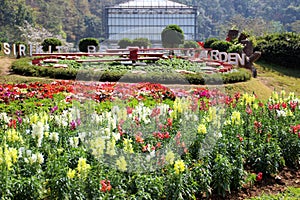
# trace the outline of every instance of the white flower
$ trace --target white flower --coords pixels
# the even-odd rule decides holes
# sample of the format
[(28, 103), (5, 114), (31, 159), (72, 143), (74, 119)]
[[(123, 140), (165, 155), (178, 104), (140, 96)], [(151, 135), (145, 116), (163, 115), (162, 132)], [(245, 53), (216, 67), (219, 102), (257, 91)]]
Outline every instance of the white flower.
[(80, 133), (78, 133), (78, 137), (79, 137), (81, 141), (85, 141), (84, 140), (86, 136), (86, 133), (84, 132)]
[(38, 121), (37, 124), (32, 124), (32, 137), (37, 139), (37, 146), (40, 147), (41, 147), (42, 140), (44, 135), (44, 126), (42, 122)]
[(0, 113), (0, 120), (2, 120), (6, 123), (8, 123), (10, 119), (7, 115), (7, 113)]
[(69, 142), (71, 146), (75, 148), (78, 147), (79, 142), (79, 138), (77, 137), (71, 137), (70, 139), (69, 137)]
[(44, 163), (44, 157), (42, 153), (37, 153), (37, 162), (40, 164)]
[(21, 158), (23, 157), (23, 152), (25, 151), (25, 147), (20, 147), (18, 151), (19, 153), (18, 157)]
[(29, 163), (32, 164), (36, 162), (37, 162), (37, 154), (32, 154), (30, 158), (29, 159)]
[(276, 110), (277, 112), (277, 117), (286, 117), (286, 112), (283, 110)]
[(51, 132), (50, 134), (50, 138), (49, 136), (50, 140), (52, 140), (57, 143), (59, 140), (59, 133), (55, 132)]
[(112, 135), (116, 142), (117, 141), (120, 139), (120, 133), (116, 132), (113, 132)]

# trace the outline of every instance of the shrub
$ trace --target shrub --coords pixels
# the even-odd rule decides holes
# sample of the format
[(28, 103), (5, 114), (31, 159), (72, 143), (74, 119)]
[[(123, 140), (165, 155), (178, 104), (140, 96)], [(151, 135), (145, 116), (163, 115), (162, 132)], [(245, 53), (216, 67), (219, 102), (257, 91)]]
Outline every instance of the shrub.
[(280, 65), (284, 65), (286, 67), (296, 67), (299, 65), (300, 53), (300, 34), (292, 33), (286, 32), (288, 33), (281, 33), (269, 34), (262, 37), (257, 38), (257, 45), (255, 49), (255, 50), (263, 52), (262, 53), (261, 59), (266, 61), (269, 62)]
[(151, 46), (151, 44), (148, 38), (137, 38), (133, 40), (132, 43), (133, 46), (138, 46), (140, 48), (145, 47), (143, 48), (148, 48), (146, 47)]
[[(76, 73), (80, 72), (80, 77), (83, 77), (87, 80), (95, 80), (105, 82), (115, 82), (119, 81), (124, 82), (154, 82), (168, 84), (176, 84), (179, 82), (188, 82), (191, 84), (217, 84), (215, 83), (223, 84), (241, 82), (246, 81), (251, 79), (251, 72), (246, 69), (240, 68), (228, 73), (216, 74), (204, 74), (199, 72), (194, 74), (178, 74), (177, 72), (169, 71), (150, 71), (145, 74), (139, 74), (127, 73), (129, 69), (121, 70), (118, 65), (115, 70), (102, 71), (82, 70), (79, 71), (79, 67), (72, 62), (67, 63), (72, 66), (68, 68), (57, 68), (36, 66), (30, 64), (30, 58), (23, 58), (16, 61), (12, 64), (12, 69), (14, 73), (29, 76), (46, 77), (64, 79), (74, 79), (78, 78)], [(186, 65), (187, 61), (183, 60), (182, 65)], [(168, 65), (168, 63), (166, 63), (160, 67), (162, 68)], [(124, 65), (120, 65), (121, 68)]]
[(183, 45), (181, 46), (184, 48), (199, 48), (199, 46), (197, 42), (195, 41), (184, 41)]
[(59, 39), (55, 38), (47, 38), (42, 42), (41, 46), (42, 44), (42, 49), (44, 52), (49, 51), (49, 47), (51, 47), (51, 53), (55, 51), (56, 51), (56, 46), (61, 46), (62, 44), (62, 43)]
[(132, 46), (132, 40), (131, 40), (128, 38), (124, 38), (120, 40), (119, 40), (118, 44), (119, 48), (124, 49), (128, 47), (128, 46)]
[(88, 46), (93, 46), (97, 47), (99, 46), (99, 42), (98, 39), (94, 38), (84, 38), (80, 40), (79, 43), (79, 51), (82, 52), (88, 52)]
[(162, 43), (163, 47), (168, 48), (175, 48), (177, 47), (184, 42), (184, 34), (182, 30), (179, 26), (175, 24), (171, 24), (171, 25), (166, 26), (163, 30), (161, 34)]
[(208, 38), (204, 43), (204, 48), (211, 48), (211, 44), (215, 42), (216, 41), (220, 41), (216, 38)]
[(243, 50), (244, 46), (241, 44), (233, 44), (228, 48), (227, 52), (230, 53), (239, 53)]
[(223, 41), (219, 40), (221, 41), (216, 41), (211, 44), (210, 47), (215, 50), (217, 50), (221, 52), (227, 52), (231, 46), (233, 44), (227, 41)]

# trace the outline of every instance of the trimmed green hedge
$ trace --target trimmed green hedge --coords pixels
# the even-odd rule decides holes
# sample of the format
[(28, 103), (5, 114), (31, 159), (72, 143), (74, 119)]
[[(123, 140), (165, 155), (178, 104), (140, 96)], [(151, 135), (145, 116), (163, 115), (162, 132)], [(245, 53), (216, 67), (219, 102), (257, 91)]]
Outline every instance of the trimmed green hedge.
[(269, 34), (262, 37), (258, 37), (257, 40), (257, 45), (255, 49), (255, 50), (263, 52), (262, 53), (261, 59), (266, 61), (269, 62), (280, 65), (284, 65), (286, 67), (299, 67), (300, 53), (300, 34), (292, 33), (286, 32), (288, 33), (281, 33)]
[(241, 68), (235, 71), (229, 73), (215, 74), (205, 74), (201, 73), (191, 74), (167, 73), (155, 72), (149, 72), (145, 74), (134, 74), (129, 72), (123, 71), (99, 71), (85, 70), (69, 69), (61, 68), (43, 67), (39, 66), (31, 65), (31, 58), (22, 58), (15, 61), (12, 65), (12, 69), (14, 73), (27, 76), (42, 77), (46, 77), (58, 79), (75, 80), (89, 80), (106, 82), (115, 82), (119, 81), (124, 82), (155, 82), (165, 84), (175, 84), (179, 83), (200, 84), (202, 85), (207, 84), (223, 84), (241, 82), (246, 81), (251, 79), (251, 71)]

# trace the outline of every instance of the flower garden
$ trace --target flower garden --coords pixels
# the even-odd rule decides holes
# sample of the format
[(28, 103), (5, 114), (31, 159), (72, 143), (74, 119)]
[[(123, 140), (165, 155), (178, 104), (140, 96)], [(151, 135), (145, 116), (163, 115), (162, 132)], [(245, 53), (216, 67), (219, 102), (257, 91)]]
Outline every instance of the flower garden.
[(2, 199), (189, 199), (204, 198), (216, 194), (223, 198), (229, 192), (251, 186), (267, 178), (274, 177), (285, 167), (298, 168), (300, 164), (300, 100), (293, 93), (287, 94), (283, 91), (273, 93), (267, 101), (262, 101), (256, 98), (255, 94), (236, 94), (230, 97), (217, 88), (171, 89), (160, 84), (146, 83), (111, 83), (71, 81), (57, 81), (50, 83), (0, 84), (0, 169), (0, 195)]

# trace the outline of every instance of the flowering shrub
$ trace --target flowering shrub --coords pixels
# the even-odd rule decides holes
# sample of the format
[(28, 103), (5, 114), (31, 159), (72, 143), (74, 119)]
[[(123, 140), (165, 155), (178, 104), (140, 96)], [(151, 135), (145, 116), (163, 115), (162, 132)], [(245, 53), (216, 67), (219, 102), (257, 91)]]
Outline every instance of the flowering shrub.
[[(25, 84), (0, 84), (0, 196), (4, 199), (100, 199), (117, 198), (121, 199), (136, 198), (159, 199), (191, 199), (214, 193), (224, 196), (228, 192), (242, 187), (249, 181), (260, 181), (279, 172), (284, 166), (299, 167), (300, 153), (300, 110), (299, 99), (292, 93), (288, 95), (274, 92), (267, 102), (263, 102), (249, 94), (239, 94), (228, 96), (215, 89), (196, 88), (188, 91), (176, 89), (172, 90), (161, 85), (147, 83), (127, 84), (58, 81), (48, 84), (35, 83)], [(247, 173), (252, 175), (247, 178)]]

